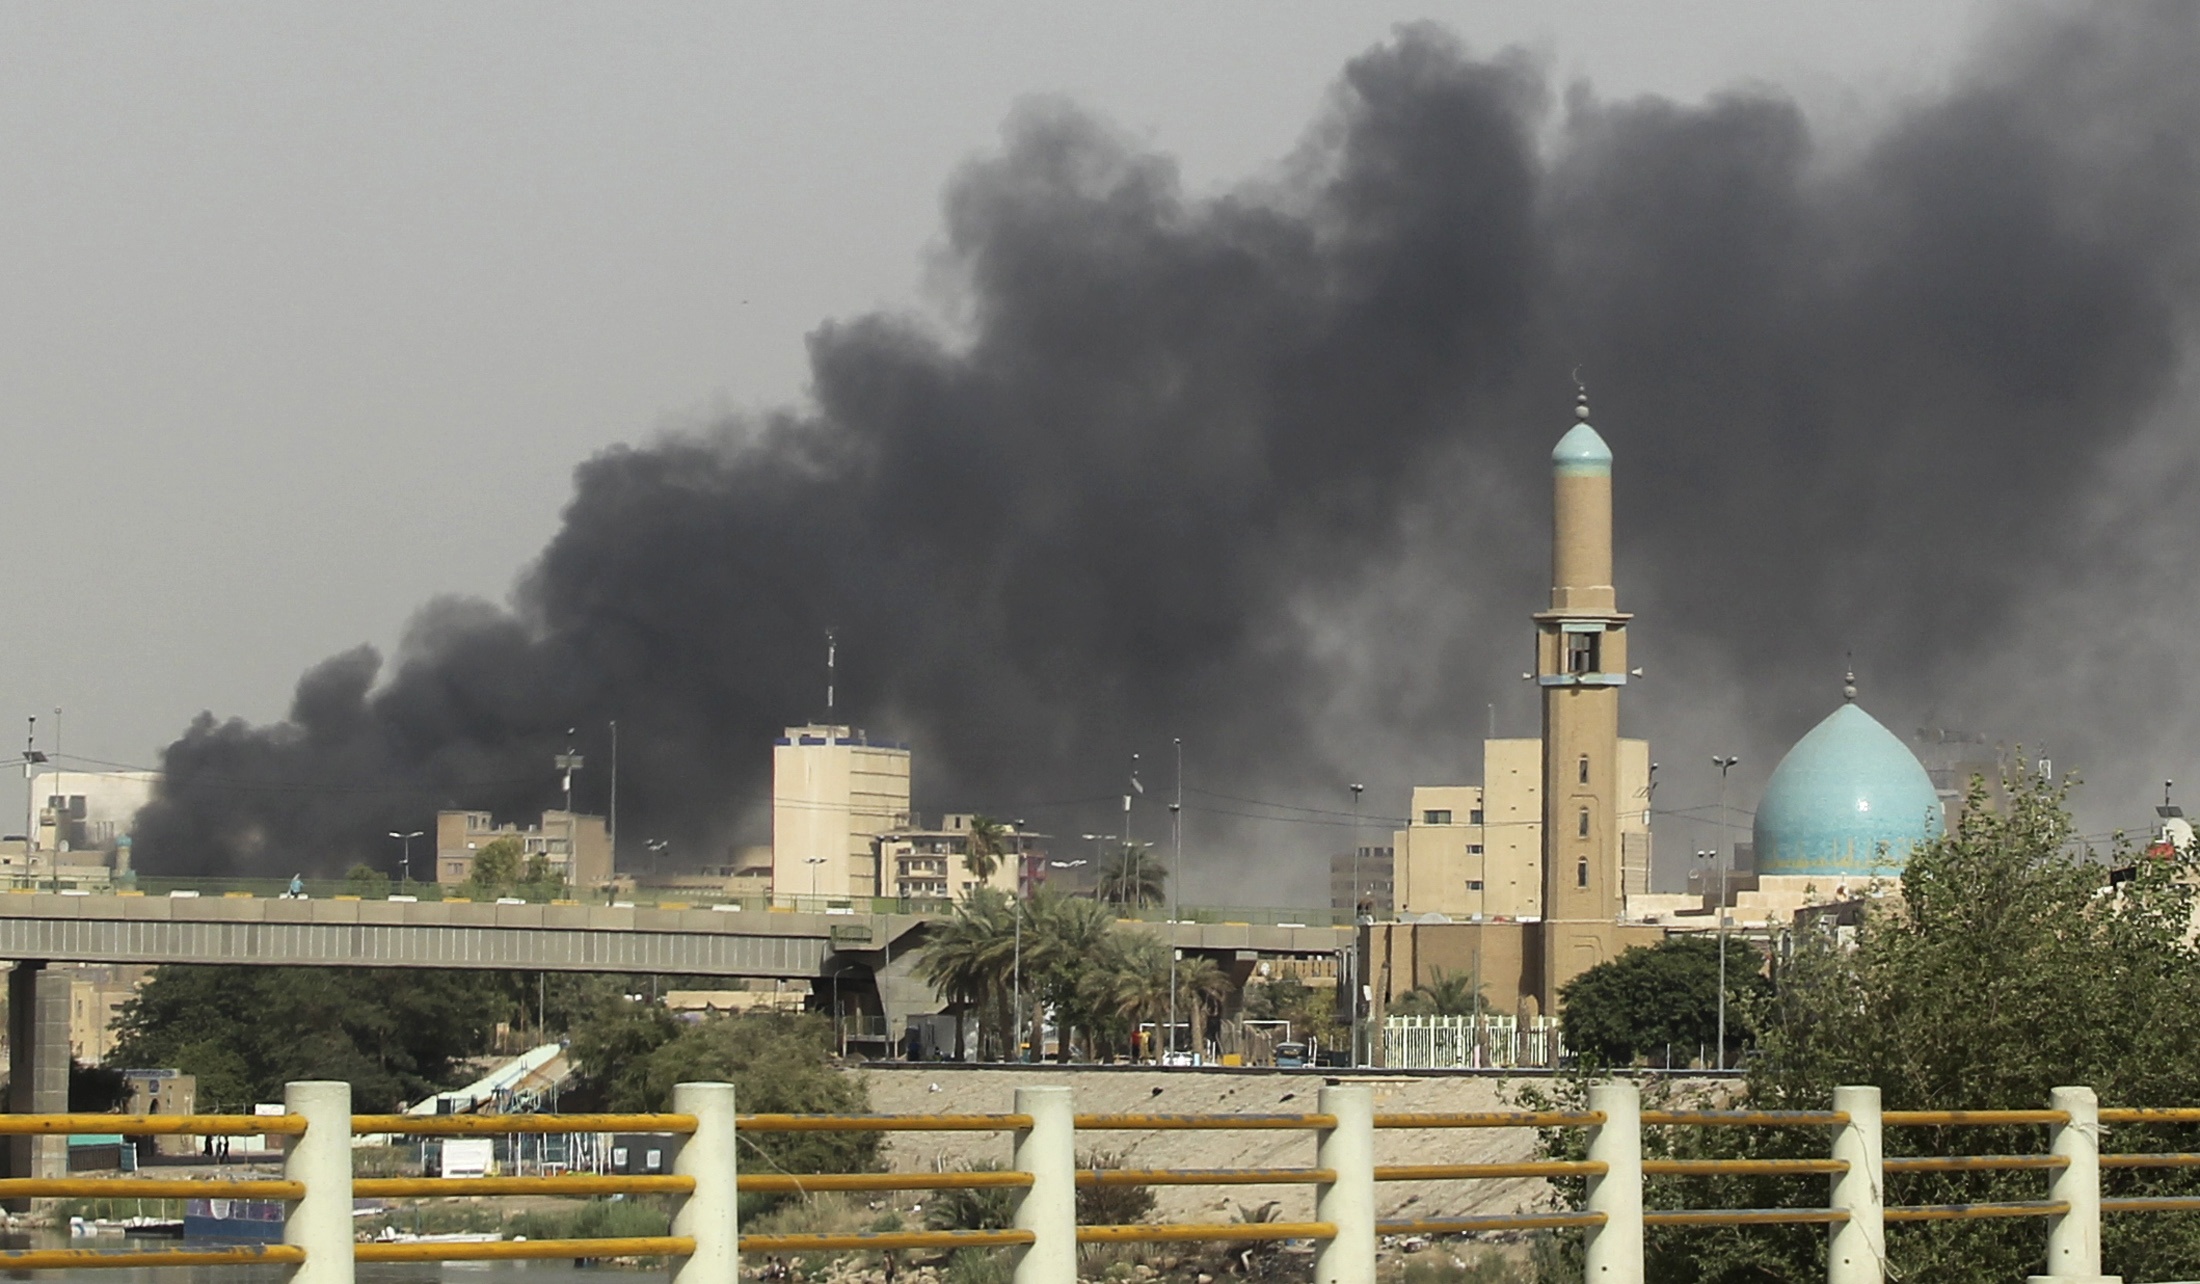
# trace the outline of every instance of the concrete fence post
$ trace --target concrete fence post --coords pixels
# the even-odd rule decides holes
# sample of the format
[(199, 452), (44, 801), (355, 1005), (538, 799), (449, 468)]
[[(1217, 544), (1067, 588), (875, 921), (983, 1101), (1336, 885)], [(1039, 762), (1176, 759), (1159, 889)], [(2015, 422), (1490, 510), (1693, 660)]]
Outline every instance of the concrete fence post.
[(2049, 1218), (2046, 1274), (2031, 1279), (2092, 1284), (2117, 1284), (2121, 1278), (2101, 1275), (2100, 1188), (2098, 1099), (2092, 1087), (2068, 1086), (2052, 1089), (2050, 1107), (2068, 1114), (2069, 1122), (2053, 1126), (2050, 1153), (2068, 1158), (2068, 1165), (2054, 1172), (2048, 1198), (2069, 1205), (2069, 1212)]
[(290, 1270), (292, 1284), (353, 1284), (355, 1274), (352, 1178), (351, 1087), (347, 1081), (312, 1081), (286, 1083), (284, 1094), (286, 1112), (305, 1119), (306, 1132), (285, 1138), (284, 1179), (304, 1184), (305, 1194), (290, 1210), (283, 1227), (283, 1243), (306, 1250), (306, 1261)]
[(1335, 1225), (1335, 1237), (1320, 1246), (1315, 1265), (1315, 1284), (1374, 1284), (1376, 1251), (1372, 1088), (1364, 1084), (1322, 1087), (1318, 1097), (1318, 1112), (1335, 1116), (1336, 1125), (1318, 1132), (1317, 1166), (1335, 1171), (1336, 1181), (1317, 1185), (1317, 1220)]
[(1012, 1220), (1012, 1228), (1034, 1232), (1034, 1244), (1014, 1250), (1013, 1284), (1077, 1284), (1075, 1127), (1072, 1089), (1065, 1086), (1036, 1086), (1015, 1089), (1014, 1112), (1032, 1118), (1032, 1126), (1014, 1133), (1013, 1168), (1032, 1177), (1032, 1185), (1019, 1193)]
[(1644, 1240), (1640, 1105), (1639, 1087), (1631, 1082), (1614, 1081), (1590, 1087), (1588, 1108), (1605, 1115), (1605, 1122), (1591, 1129), (1588, 1159), (1606, 1165), (1606, 1173), (1587, 1179), (1586, 1211), (1604, 1213), (1605, 1224), (1588, 1228), (1585, 1233), (1584, 1284), (1644, 1284)]
[(1885, 1276), (1884, 1200), (1881, 1101), (1880, 1089), (1872, 1086), (1842, 1086), (1834, 1088), (1833, 1109), (1847, 1114), (1849, 1120), (1836, 1131), (1831, 1158), (1848, 1163), (1847, 1171), (1834, 1175), (1830, 1207), (1848, 1213), (1847, 1221), (1832, 1225), (1827, 1266), (1827, 1284), (1883, 1284)]
[(694, 1179), (694, 1190), (678, 1200), (671, 1222), (671, 1234), (694, 1239), (694, 1253), (675, 1262), (673, 1284), (729, 1284), (737, 1278), (738, 1258), (737, 1165), (734, 1086), (728, 1083), (702, 1082), (676, 1084), (671, 1105), (675, 1113), (691, 1115), (698, 1121), (694, 1133), (680, 1141), (673, 1152), (672, 1174)]

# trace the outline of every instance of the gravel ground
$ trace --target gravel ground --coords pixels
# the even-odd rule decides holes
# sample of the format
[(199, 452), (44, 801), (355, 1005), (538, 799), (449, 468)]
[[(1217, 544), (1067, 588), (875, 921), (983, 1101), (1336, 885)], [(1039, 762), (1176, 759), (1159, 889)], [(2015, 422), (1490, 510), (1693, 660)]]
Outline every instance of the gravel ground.
[[(1019, 1085), (1060, 1084), (1073, 1087), (1077, 1110), (1087, 1113), (1245, 1113), (1312, 1112), (1324, 1078), (1315, 1074), (1134, 1070), (969, 1070), (918, 1066), (863, 1069), (873, 1108), (881, 1113), (988, 1113), (1009, 1111)], [(1292, 1167), (1313, 1165), (1316, 1147), (1311, 1132), (1095, 1132), (1081, 1135), (1079, 1152), (1118, 1151), (1127, 1167)], [(1536, 1206), (1548, 1193), (1543, 1180), (1517, 1179), (1435, 1183), (1383, 1183), (1378, 1186), (1378, 1217), (1440, 1216), (1515, 1212)], [(1537, 1082), (1472, 1076), (1384, 1077), (1379, 1071), (1340, 1079), (1372, 1085), (1377, 1112), (1450, 1112), (1516, 1108), (1519, 1089)], [(1394, 1164), (1516, 1161), (1535, 1158), (1535, 1135), (1526, 1129), (1460, 1129), (1377, 1131), (1376, 1163)], [(1309, 1186), (1192, 1187), (1154, 1187), (1161, 1221), (1230, 1220), (1238, 1210), (1276, 1201), (1283, 1220), (1312, 1220), (1313, 1196)], [(950, 1169), (982, 1158), (1007, 1163), (1010, 1145), (1004, 1134), (904, 1133), (891, 1137), (886, 1159), (895, 1171)]]

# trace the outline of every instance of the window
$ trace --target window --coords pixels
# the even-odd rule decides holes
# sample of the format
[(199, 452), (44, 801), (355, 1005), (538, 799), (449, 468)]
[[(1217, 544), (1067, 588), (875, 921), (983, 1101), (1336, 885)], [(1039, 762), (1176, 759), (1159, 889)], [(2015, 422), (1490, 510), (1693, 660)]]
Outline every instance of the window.
[(1590, 836), (1590, 814), (1589, 809), (1583, 808), (1579, 810), (1577, 833), (1579, 837), (1586, 838)]
[(1453, 823), (1453, 811), (1446, 809), (1426, 809), (1424, 813), (1424, 825), (1449, 825)]
[(1469, 844), (1467, 848), (1468, 855), (1479, 855), (1484, 853), (1484, 846), (1481, 844)]
[(1589, 883), (1589, 862), (1584, 859), (1577, 863), (1577, 888), (1587, 889)]
[(1478, 892), (1483, 890), (1484, 886), (1483, 880), (1468, 880), (1466, 888), (1470, 891)]
[(1586, 674), (1601, 671), (1599, 662), (1601, 633), (1566, 633), (1565, 638), (1566, 672), (1572, 674)]
[(1480, 808), (1476, 808), (1469, 811), (1469, 824), (1479, 825), (1484, 823), (1484, 811)]
[(1589, 781), (1590, 762), (1587, 755), (1582, 755), (1578, 762), (1578, 783), (1586, 785)]

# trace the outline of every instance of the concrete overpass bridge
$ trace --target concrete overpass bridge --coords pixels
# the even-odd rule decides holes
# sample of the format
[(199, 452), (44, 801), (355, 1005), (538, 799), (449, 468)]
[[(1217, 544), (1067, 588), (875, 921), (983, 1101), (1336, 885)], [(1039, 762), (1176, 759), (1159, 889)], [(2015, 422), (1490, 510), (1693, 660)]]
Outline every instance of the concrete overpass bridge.
[[(66, 1108), (70, 993), (66, 975), (45, 970), (48, 963), (228, 964), (588, 972), (806, 981), (871, 1019), (862, 1025), (893, 1032), (912, 1014), (936, 1009), (937, 997), (913, 972), (932, 917), (908, 914), (568, 904), (26, 892), (0, 893), (0, 960), (14, 960), (9, 982), (10, 1112), (58, 1112)], [(1154, 932), (1189, 954), (1204, 954), (1243, 975), (1257, 958), (1328, 957), (1352, 945), (1351, 927), (1124, 921), (1127, 927)]]

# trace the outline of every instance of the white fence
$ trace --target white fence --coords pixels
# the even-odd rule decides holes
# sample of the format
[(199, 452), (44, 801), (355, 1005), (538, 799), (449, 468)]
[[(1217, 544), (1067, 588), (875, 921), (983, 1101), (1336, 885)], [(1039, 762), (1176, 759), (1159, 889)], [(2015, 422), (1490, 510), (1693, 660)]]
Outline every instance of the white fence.
[(1567, 1052), (1557, 1020), (1546, 1017), (1534, 1018), (1525, 1028), (1514, 1016), (1487, 1014), (1478, 1019), (1466, 1016), (1393, 1016), (1385, 1018), (1381, 1037), (1385, 1067), (1417, 1069), (1546, 1068), (1555, 1066)]

